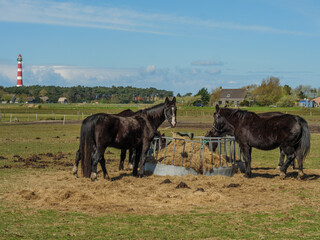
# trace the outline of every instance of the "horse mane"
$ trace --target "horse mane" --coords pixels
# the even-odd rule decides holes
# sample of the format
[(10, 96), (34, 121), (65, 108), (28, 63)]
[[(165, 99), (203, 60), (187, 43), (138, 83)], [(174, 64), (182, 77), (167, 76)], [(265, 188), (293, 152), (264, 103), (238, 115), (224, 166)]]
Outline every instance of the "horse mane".
[(162, 112), (164, 104), (165, 103), (161, 103), (161, 104), (156, 105), (149, 108), (143, 109), (136, 112), (136, 113), (140, 113), (145, 114), (148, 116), (154, 117), (158, 117), (164, 112)]
[(258, 118), (259, 116), (255, 113), (250, 111), (238, 109), (235, 109), (223, 108), (229, 110), (228, 112), (230, 116), (231, 117), (235, 117), (241, 120), (246, 118), (255, 119), (253, 118)]

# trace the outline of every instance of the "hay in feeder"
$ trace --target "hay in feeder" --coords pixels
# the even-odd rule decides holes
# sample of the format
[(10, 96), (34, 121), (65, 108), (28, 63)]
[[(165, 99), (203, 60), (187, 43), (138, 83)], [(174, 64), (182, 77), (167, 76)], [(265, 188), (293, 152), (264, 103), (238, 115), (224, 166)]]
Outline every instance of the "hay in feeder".
[[(166, 148), (162, 148), (159, 152), (155, 154), (159, 163), (170, 165), (181, 166), (188, 168), (192, 168), (199, 173), (203, 173), (203, 170), (210, 170), (210, 169), (222, 166), (226, 166), (226, 159), (222, 155), (220, 156), (214, 152), (211, 152), (207, 145), (202, 145), (200, 141), (191, 141), (187, 136), (185, 137), (180, 136), (174, 133), (172, 133), (173, 140), (168, 144)], [(204, 157), (201, 156), (204, 155)]]

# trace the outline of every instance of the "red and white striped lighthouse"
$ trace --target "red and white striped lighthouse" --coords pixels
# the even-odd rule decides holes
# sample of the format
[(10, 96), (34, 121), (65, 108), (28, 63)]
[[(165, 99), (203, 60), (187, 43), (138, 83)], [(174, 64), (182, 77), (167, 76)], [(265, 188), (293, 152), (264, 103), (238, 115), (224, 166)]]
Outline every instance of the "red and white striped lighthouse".
[(17, 87), (23, 86), (22, 73), (22, 57), (20, 53), (17, 59), (18, 63), (17, 78)]

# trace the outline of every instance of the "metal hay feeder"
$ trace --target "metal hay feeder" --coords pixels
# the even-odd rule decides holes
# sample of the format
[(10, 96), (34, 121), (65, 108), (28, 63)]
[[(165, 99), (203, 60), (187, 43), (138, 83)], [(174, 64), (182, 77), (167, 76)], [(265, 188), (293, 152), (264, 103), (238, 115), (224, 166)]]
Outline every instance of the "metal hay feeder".
[[(178, 137), (167, 137), (155, 138), (152, 143), (150, 148), (145, 166), (145, 171), (157, 175), (165, 176), (166, 175), (174, 176), (175, 175), (184, 176), (188, 174), (196, 175), (201, 174), (208, 176), (222, 175), (232, 177), (237, 168), (236, 161), (236, 143), (234, 137), (210, 137), (196, 136), (191, 139)], [(215, 152), (213, 146), (216, 146)]]

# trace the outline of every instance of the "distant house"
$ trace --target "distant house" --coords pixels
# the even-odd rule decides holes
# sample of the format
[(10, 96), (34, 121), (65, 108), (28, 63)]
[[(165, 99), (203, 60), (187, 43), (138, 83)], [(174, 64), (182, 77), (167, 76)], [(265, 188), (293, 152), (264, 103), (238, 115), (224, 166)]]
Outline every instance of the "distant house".
[(247, 89), (243, 88), (239, 89), (224, 89), (220, 88), (220, 98), (218, 102), (218, 104), (223, 106), (228, 105), (234, 105), (239, 106), (240, 103), (243, 102), (247, 94)]
[(26, 103), (35, 103), (35, 98), (32, 96), (28, 97), (27, 96)]
[(305, 99), (304, 100), (300, 100), (298, 103), (298, 106), (301, 107), (315, 107), (315, 102), (313, 100)]
[(315, 106), (316, 107), (320, 107), (320, 97), (317, 97), (311, 100), (314, 102)]
[(65, 104), (67, 103), (67, 98), (65, 97), (61, 97), (58, 99), (58, 103)]
[(49, 103), (50, 102), (48, 97), (46, 96), (42, 96), (44, 97), (40, 97), (41, 101), (44, 103)]
[(11, 99), (10, 103), (15, 103), (16, 101), (16, 96), (14, 95)]

